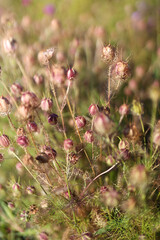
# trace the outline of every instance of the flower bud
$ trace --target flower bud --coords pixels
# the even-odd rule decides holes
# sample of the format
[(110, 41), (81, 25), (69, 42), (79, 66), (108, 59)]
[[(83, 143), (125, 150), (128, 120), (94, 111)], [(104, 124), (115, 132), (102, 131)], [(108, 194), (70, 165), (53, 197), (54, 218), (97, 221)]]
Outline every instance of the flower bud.
[(38, 131), (38, 127), (36, 123), (34, 122), (28, 122), (27, 127), (30, 132), (37, 132)]
[(48, 111), (52, 109), (53, 103), (52, 99), (47, 98), (43, 98), (45, 99), (42, 99), (40, 107), (41, 107), (42, 111)]
[(17, 48), (17, 41), (16, 40), (12, 38), (7, 38), (9, 39), (5, 38), (7, 39), (3, 39), (3, 47), (4, 51), (8, 54), (12, 54), (16, 52)]
[(4, 116), (9, 114), (11, 110), (12, 106), (8, 99), (5, 97), (1, 96), (0, 99), (0, 115)]
[(111, 166), (115, 163), (115, 159), (110, 155), (106, 157), (106, 161), (107, 165)]
[(24, 92), (21, 97), (21, 104), (25, 106), (26, 107), (31, 107), (36, 108), (39, 104), (39, 100), (37, 96), (32, 92), (26, 91), (28, 92)]
[(44, 51), (40, 51), (38, 54), (38, 60), (40, 63), (40, 64), (44, 65), (48, 65), (49, 64), (49, 60), (53, 57), (55, 51), (54, 48), (50, 48)]
[(86, 124), (86, 120), (83, 116), (79, 116), (75, 118), (75, 121), (78, 128), (83, 128)]
[(16, 97), (19, 97), (21, 94), (23, 90), (23, 88), (19, 83), (16, 83), (12, 84), (10, 89), (12, 94)]
[(73, 141), (70, 139), (65, 139), (64, 142), (64, 149), (67, 151), (72, 149), (73, 147)]
[(89, 108), (89, 113), (92, 117), (93, 116), (97, 114), (99, 110), (97, 105), (95, 104), (91, 104)]
[(41, 232), (38, 237), (39, 240), (48, 240), (49, 238), (48, 239), (48, 234), (45, 232)]
[(129, 108), (127, 104), (122, 104), (119, 108), (119, 114), (122, 116), (127, 115), (129, 111)]
[(98, 113), (95, 117), (94, 122), (94, 127), (97, 133), (102, 134), (109, 134), (111, 132), (113, 124), (109, 117), (106, 115), (102, 113)]
[(84, 137), (85, 141), (88, 143), (92, 143), (94, 140), (93, 131), (91, 130), (89, 130), (85, 132)]
[(76, 72), (73, 68), (69, 68), (71, 69), (68, 69), (67, 73), (67, 77), (70, 81), (71, 80), (76, 77), (77, 73)]
[(129, 148), (129, 144), (127, 140), (120, 140), (119, 144), (118, 145), (119, 150), (129, 149), (127, 148)]
[(5, 148), (9, 147), (10, 143), (9, 137), (6, 135), (4, 134), (0, 136), (0, 146), (4, 148)]
[(102, 52), (103, 50), (103, 56), (102, 54), (103, 59), (109, 62), (113, 61), (115, 57), (116, 52), (114, 47), (112, 46), (110, 45), (112, 44), (108, 44), (105, 48), (104, 46)]
[(132, 106), (131, 110), (133, 114), (140, 116), (143, 112), (142, 107), (139, 101), (133, 100), (132, 105)]
[(18, 146), (19, 145), (22, 147), (27, 147), (29, 145), (29, 141), (27, 137), (25, 136), (19, 136), (17, 139)]
[(17, 183), (15, 183), (15, 185), (14, 183), (12, 187), (13, 191), (15, 191), (16, 192), (20, 190), (20, 185)]
[(8, 207), (12, 210), (16, 209), (15, 208), (15, 206), (13, 202), (8, 202)]
[(48, 123), (52, 125), (56, 125), (57, 123), (58, 115), (57, 115), (53, 113), (49, 115), (48, 118)]
[(26, 189), (26, 193), (30, 195), (34, 194), (35, 191), (35, 187), (33, 186), (28, 186)]
[(37, 85), (41, 85), (44, 81), (44, 77), (45, 76), (36, 74), (33, 76), (33, 80)]

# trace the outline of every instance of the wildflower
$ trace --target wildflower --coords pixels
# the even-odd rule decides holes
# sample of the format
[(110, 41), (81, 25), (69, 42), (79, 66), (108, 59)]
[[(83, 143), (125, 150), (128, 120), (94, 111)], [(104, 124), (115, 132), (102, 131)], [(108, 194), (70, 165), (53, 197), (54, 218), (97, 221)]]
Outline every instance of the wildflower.
[(106, 157), (106, 162), (108, 166), (112, 166), (115, 162), (115, 159), (110, 155)]
[(129, 111), (129, 108), (127, 104), (122, 104), (119, 108), (119, 114), (122, 116), (127, 115)]
[(32, 195), (35, 191), (35, 187), (33, 186), (28, 186), (26, 189), (26, 193), (30, 195)]
[(141, 105), (139, 101), (134, 100), (133, 99), (132, 106), (131, 110), (133, 114), (140, 116), (143, 112), (143, 110)]
[(41, 85), (44, 81), (44, 77), (45, 76), (36, 74), (33, 76), (33, 80), (37, 85)]

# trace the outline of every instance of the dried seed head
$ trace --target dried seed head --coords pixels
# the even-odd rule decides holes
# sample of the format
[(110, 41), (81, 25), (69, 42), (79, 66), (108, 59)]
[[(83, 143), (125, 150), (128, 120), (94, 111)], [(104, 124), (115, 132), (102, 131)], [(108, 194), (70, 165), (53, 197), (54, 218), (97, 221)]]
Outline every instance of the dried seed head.
[(41, 147), (41, 152), (43, 152), (50, 158), (48, 159), (55, 160), (56, 159), (57, 153), (54, 149), (49, 146), (44, 145), (44, 146)]
[(8, 115), (10, 113), (12, 106), (8, 99), (5, 97), (1, 96), (0, 99), (0, 115), (3, 116)]
[(5, 38), (7, 39), (3, 39), (3, 47), (4, 51), (8, 54), (12, 54), (16, 52), (17, 48), (18, 44), (17, 46), (17, 41), (15, 39), (11, 38)]
[(110, 118), (106, 115), (102, 113), (98, 113), (95, 117), (94, 122), (94, 127), (97, 133), (102, 134), (102, 135), (105, 134), (110, 134), (112, 130), (113, 126), (113, 123)]
[(25, 129), (21, 127), (22, 128), (18, 128), (16, 134), (18, 135), (16, 136), (21, 136), (25, 135)]
[(92, 116), (96, 115), (97, 114), (99, 110), (97, 105), (95, 104), (91, 104), (88, 110), (89, 110), (89, 114)]
[(25, 154), (22, 160), (24, 164), (28, 166), (33, 164), (33, 160), (34, 160), (32, 156), (29, 154)]
[(77, 116), (75, 119), (76, 124), (78, 128), (83, 128), (86, 124), (86, 119), (82, 116)]
[(78, 154), (76, 154), (73, 152), (69, 154), (69, 160), (71, 164), (76, 164), (78, 162), (79, 158)]
[(84, 137), (85, 141), (88, 143), (92, 143), (94, 141), (94, 137), (93, 132), (92, 130), (89, 130), (85, 132)]
[(67, 151), (71, 150), (73, 147), (73, 141), (70, 139), (65, 139), (64, 142), (64, 149)]
[(119, 108), (119, 114), (122, 116), (127, 115), (129, 111), (129, 106), (126, 104), (122, 104)]
[(51, 110), (53, 105), (53, 103), (52, 99), (47, 98), (43, 98), (45, 99), (42, 99), (41, 104), (40, 106), (43, 111), (47, 111), (46, 112)]
[(56, 125), (58, 120), (58, 115), (57, 115), (53, 113), (49, 115), (48, 118), (48, 123), (52, 125)]
[(116, 55), (116, 51), (114, 47), (110, 44), (106, 46), (104, 46), (102, 51), (103, 51), (102, 57), (105, 61), (109, 62), (113, 61)]
[(14, 95), (12, 96), (19, 97), (20, 96), (23, 90), (23, 88), (19, 83), (15, 83), (13, 84), (12, 84), (10, 89), (12, 94)]
[(37, 132), (38, 131), (38, 127), (36, 123), (34, 122), (28, 122), (27, 127), (30, 132)]
[(5, 148), (9, 147), (10, 143), (9, 137), (6, 135), (4, 134), (0, 136), (0, 146), (4, 148)]
[(42, 51), (41, 50), (38, 54), (38, 60), (40, 63), (40, 64), (44, 65), (48, 65), (49, 64), (49, 60), (53, 57), (55, 50), (54, 48), (49, 48), (49, 49)]
[(19, 145), (22, 147), (27, 147), (29, 145), (29, 141), (27, 137), (25, 136), (19, 136), (17, 139), (18, 146)]
[(115, 73), (117, 78), (122, 79), (124, 80), (128, 78), (130, 74), (130, 71), (128, 63), (123, 61), (120, 61), (116, 63), (115, 68)]
[(38, 106), (40, 102), (37, 96), (32, 92), (26, 91), (28, 92), (23, 92), (22, 96), (21, 97), (21, 104), (25, 106), (26, 107), (30, 107), (34, 108), (38, 107)]

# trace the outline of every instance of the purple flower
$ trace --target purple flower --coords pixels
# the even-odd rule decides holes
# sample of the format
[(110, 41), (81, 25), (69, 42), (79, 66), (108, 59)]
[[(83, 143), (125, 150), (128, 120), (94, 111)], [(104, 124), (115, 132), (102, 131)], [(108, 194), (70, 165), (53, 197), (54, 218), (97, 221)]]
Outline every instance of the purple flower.
[(44, 8), (44, 13), (47, 15), (53, 15), (55, 11), (55, 9), (54, 5), (51, 4), (47, 4)]

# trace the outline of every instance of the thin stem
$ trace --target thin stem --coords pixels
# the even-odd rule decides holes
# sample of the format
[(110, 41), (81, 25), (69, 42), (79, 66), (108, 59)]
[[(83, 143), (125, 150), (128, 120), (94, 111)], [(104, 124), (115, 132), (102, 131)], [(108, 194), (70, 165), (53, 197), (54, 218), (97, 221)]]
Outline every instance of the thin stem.
[(66, 133), (65, 130), (64, 120), (62, 112), (59, 105), (55, 89), (52, 79), (52, 75), (51, 72), (50, 67), (48, 64), (48, 68), (50, 79), (51, 79), (50, 83), (51, 89), (53, 93), (57, 107), (58, 110), (60, 115), (63, 129), (64, 138), (67, 139)]
[(153, 103), (153, 107), (151, 121), (151, 130), (150, 145), (150, 158), (152, 156), (153, 150), (153, 133), (156, 117), (157, 105), (157, 101), (154, 101)]
[(10, 124), (15, 131), (16, 131), (16, 128), (13, 123), (8, 113), (7, 116)]
[(118, 162), (116, 163), (111, 167), (105, 171), (96, 176), (88, 185), (83, 191), (81, 194), (81, 196), (82, 198), (84, 194), (93, 183), (93, 182), (103, 175), (109, 173), (110, 172), (117, 167), (120, 163), (121, 162)]
[(111, 89), (111, 70), (109, 66), (108, 79), (108, 105), (110, 108), (110, 103)]
[[(79, 137), (81, 143), (83, 143), (82, 138), (81, 138), (79, 130), (75, 120), (73, 112), (69, 101), (68, 96), (66, 96), (67, 104), (70, 112), (75, 125), (77, 133)], [(85, 149), (84, 148), (84, 152), (89, 163), (91, 167), (92, 171), (94, 174), (95, 176), (95, 172), (92, 165), (87, 153)]]
[(43, 190), (46, 195), (48, 195), (44, 188), (42, 186), (39, 182), (35, 176), (34, 178), (34, 176), (30, 170), (28, 168), (23, 162), (16, 154), (17, 153), (13, 152), (12, 153), (24, 167), (32, 177), (40, 186), (42, 190)]

